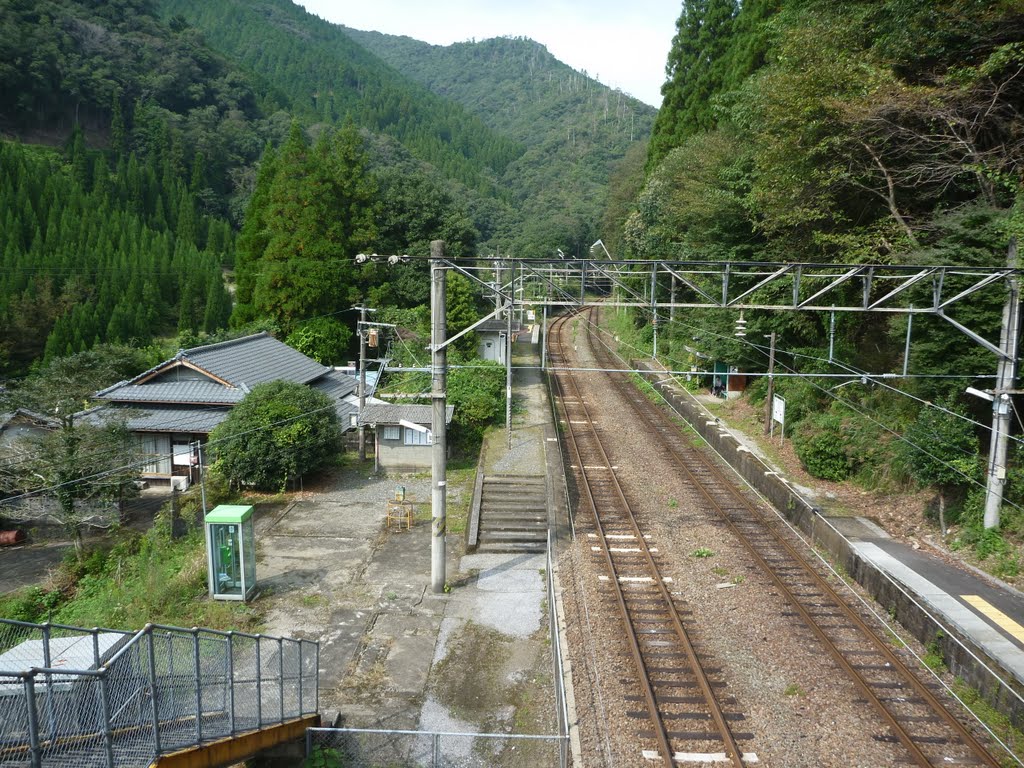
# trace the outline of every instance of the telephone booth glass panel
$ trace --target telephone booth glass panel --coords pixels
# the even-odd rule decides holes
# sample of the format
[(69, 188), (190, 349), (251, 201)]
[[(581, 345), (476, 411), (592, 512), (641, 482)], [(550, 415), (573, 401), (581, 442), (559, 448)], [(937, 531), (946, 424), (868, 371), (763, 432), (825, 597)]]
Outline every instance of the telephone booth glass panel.
[(205, 519), (208, 560), (208, 579), (211, 598), (228, 600), (245, 600), (250, 596), (256, 584), (255, 565), (255, 541), (253, 519), (253, 508), (249, 506), (221, 505), (208, 512)]

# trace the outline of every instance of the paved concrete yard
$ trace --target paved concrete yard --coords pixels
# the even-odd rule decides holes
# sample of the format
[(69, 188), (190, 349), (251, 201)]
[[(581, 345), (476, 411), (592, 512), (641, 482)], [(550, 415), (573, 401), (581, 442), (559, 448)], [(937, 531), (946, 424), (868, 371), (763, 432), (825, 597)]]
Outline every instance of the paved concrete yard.
[[(321, 710), (339, 712), (345, 726), (429, 730), (553, 734), (555, 730), (550, 648), (546, 610), (545, 557), (534, 555), (464, 555), (464, 536), (450, 533), (447, 537), (449, 594), (434, 594), (430, 589), (430, 482), (428, 476), (367, 477), (368, 469), (345, 471), (328, 487), (305, 494), (308, 498), (257, 519), (259, 604), (266, 614), (265, 633), (321, 640)], [(513, 420), (513, 450), (506, 451), (504, 429), (489, 436), (486, 463), (504, 472), (545, 473), (543, 432), (546, 404), (536, 371), (524, 371), (514, 385), (521, 404)], [(416, 521), (410, 531), (386, 530), (385, 503), (400, 483), (416, 506)], [(468, 504), (471, 487), (448, 486), (449, 503)], [(531, 348), (517, 345), (525, 363), (536, 364)]]

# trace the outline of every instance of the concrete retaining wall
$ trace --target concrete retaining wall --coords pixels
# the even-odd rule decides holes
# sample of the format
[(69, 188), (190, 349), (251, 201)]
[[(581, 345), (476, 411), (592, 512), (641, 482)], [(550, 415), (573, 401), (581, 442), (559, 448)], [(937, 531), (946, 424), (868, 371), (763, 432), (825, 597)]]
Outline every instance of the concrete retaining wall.
[[(1024, 704), (998, 682), (974, 656), (979, 658), (1006, 681), (1016, 683), (1014, 677), (967, 638), (961, 637), (959, 643), (925, 611), (871, 563), (860, 558), (841, 534), (823, 518), (821, 511), (801, 496), (790, 483), (737, 441), (720, 423), (668, 377), (650, 380), (681, 417), (729, 464), (758, 492), (766, 498), (819, 547), (828, 552), (832, 560), (869, 593), (879, 604), (917, 639), (925, 645), (937, 644), (950, 671), (980, 692), (988, 703), (1011, 719), (1017, 728), (1024, 728)], [(631, 361), (631, 367), (651, 369), (645, 361)], [(1016, 684), (1018, 692), (1024, 694), (1024, 686)]]

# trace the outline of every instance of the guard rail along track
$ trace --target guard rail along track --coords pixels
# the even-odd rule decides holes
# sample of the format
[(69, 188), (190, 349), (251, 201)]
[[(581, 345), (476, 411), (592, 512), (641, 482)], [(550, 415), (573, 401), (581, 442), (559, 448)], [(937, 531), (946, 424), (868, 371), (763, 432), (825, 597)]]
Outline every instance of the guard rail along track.
[[(661, 444), (703, 499), (706, 510), (718, 516), (769, 577), (793, 609), (793, 618), (802, 621), (827, 651), (838, 667), (852, 680), (862, 698), (878, 712), (888, 729), (874, 738), (902, 744), (912, 765), (935, 766), (956, 764), (999, 765), (997, 761), (935, 694), (936, 683), (924, 684), (862, 615), (847, 603), (809, 561), (798, 548), (759, 505), (751, 501), (705, 452), (692, 446), (662, 408), (638, 393), (626, 374), (608, 374), (611, 383), (626, 395), (634, 416)], [(625, 368), (600, 339), (592, 347), (600, 366)], [(589, 333), (593, 333), (596, 308), (590, 307), (583, 311)]]
[[(743, 714), (728, 709), (735, 701), (719, 692), (725, 683), (714, 676), (719, 672), (695, 645), (687, 630), (688, 612), (660, 572), (657, 551), (641, 530), (613, 470), (598, 430), (582, 397), (574, 374), (564, 370), (554, 374), (555, 391), (563, 410), (569, 454), (577, 480), (582, 506), (593, 511), (594, 546), (607, 565), (612, 600), (620, 613), (632, 658), (638, 695), (626, 697), (641, 702), (644, 709), (632, 715), (646, 719), (652, 730), (638, 732), (642, 750), (668, 767), (686, 755), (713, 755), (716, 751), (734, 766), (742, 766), (744, 755), (738, 742), (752, 739), (752, 734), (733, 732), (732, 724), (743, 720)], [(567, 361), (564, 330), (571, 316), (561, 317), (552, 324), (552, 366), (557, 369)], [(678, 723), (707, 723), (709, 730), (679, 730)]]

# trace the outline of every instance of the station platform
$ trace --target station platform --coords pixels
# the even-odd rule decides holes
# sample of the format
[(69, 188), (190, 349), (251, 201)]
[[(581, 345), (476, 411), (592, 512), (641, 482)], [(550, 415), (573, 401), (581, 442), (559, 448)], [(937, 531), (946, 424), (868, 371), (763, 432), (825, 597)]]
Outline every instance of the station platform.
[(828, 521), (848, 538), (854, 551), (919, 600), (925, 609), (954, 631), (956, 636), (968, 639), (1015, 679), (1018, 684), (1024, 685), (1024, 594), (988, 576), (960, 564), (955, 564), (926, 549), (917, 549), (889, 536), (883, 529), (865, 518), (831, 517)]
[(723, 422), (711, 409), (718, 401), (686, 390), (657, 363), (648, 358), (633, 361), (635, 366), (652, 372), (651, 381), (670, 405), (747, 483), (772, 504), (818, 546), (823, 547), (880, 605), (923, 645), (940, 654), (949, 671), (979, 693), (992, 706), (1005, 715), (1016, 728), (1024, 730), (1024, 593), (966, 564), (942, 548), (892, 537), (870, 518), (833, 514), (820, 499), (813, 499), (767, 459), (754, 439)]

